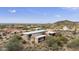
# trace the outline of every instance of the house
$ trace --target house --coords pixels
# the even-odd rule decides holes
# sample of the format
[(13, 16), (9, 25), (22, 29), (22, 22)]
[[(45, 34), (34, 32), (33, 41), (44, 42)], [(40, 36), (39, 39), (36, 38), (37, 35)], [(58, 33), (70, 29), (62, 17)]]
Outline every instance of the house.
[(55, 36), (56, 34), (57, 33), (53, 31), (49, 31), (48, 30), (47, 35)]
[(46, 35), (47, 33), (48, 37), (49, 35), (54, 36), (56, 35), (56, 31), (52, 29), (47, 29)]
[(24, 39), (27, 40), (31, 41), (33, 38), (35, 41), (35, 43), (38, 43), (44, 40), (45, 40), (46, 35), (44, 34), (46, 34), (46, 30), (38, 30), (34, 31), (28, 32), (23, 33)]

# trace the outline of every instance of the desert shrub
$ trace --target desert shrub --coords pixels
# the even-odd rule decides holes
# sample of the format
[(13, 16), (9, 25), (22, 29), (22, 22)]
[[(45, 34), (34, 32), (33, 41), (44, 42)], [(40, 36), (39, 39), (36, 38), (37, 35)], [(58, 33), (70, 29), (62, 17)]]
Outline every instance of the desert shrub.
[(0, 39), (3, 39), (2, 35), (1, 37), (0, 35)]
[(22, 47), (21, 40), (22, 38), (16, 35), (15, 35), (11, 38), (10, 39), (7, 43), (6, 46), (7, 50), (12, 51), (18, 51), (23, 50), (23, 45)]
[(68, 46), (66, 47), (73, 48), (79, 48), (79, 39), (74, 39), (66, 45)]
[(67, 39), (65, 37), (61, 36), (49, 36), (46, 38), (46, 42), (49, 48), (51, 48), (53, 50), (57, 50), (61, 47), (63, 47), (63, 45), (67, 43)]
[(28, 43), (24, 40), (21, 42), (24, 44)]
[(6, 25), (0, 25), (0, 29), (2, 29), (6, 27)]
[(46, 38), (46, 42), (48, 46), (50, 49), (51, 50), (57, 50), (59, 46), (58, 45), (56, 38), (51, 36), (49, 36)]
[(68, 40), (68, 39), (61, 35), (62, 36), (58, 36), (57, 38), (59, 41), (60, 42), (63, 44), (66, 44)]

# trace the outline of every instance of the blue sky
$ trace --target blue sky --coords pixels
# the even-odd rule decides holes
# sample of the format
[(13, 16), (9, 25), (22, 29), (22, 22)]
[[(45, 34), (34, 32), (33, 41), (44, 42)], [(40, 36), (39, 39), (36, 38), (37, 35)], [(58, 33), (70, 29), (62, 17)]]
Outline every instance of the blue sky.
[(52, 23), (58, 21), (64, 20), (79, 21), (79, 8), (77, 7), (0, 7), (0, 23)]

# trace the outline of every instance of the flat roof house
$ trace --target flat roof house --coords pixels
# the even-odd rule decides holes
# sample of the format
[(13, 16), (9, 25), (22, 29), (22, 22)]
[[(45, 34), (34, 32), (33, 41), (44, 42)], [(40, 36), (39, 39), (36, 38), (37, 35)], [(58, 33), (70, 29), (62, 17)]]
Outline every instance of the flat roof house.
[(56, 34), (57, 33), (53, 31), (49, 31), (48, 30), (47, 35), (55, 36)]
[(25, 40), (30, 40), (30, 42), (33, 38), (37, 44), (38, 43), (46, 39), (45, 38), (46, 34), (45, 36), (46, 30), (35, 30), (37, 31), (26, 32), (22, 34), (25, 35)]

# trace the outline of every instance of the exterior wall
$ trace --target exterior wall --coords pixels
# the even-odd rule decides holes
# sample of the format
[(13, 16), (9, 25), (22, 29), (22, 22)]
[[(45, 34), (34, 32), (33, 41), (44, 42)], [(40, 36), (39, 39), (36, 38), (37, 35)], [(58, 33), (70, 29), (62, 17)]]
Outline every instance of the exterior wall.
[(39, 39), (35, 38), (35, 43), (38, 44), (38, 40)]
[[(32, 38), (34, 40), (35, 38), (35, 43), (38, 43), (38, 38), (36, 38), (37, 36), (44, 35), (46, 33), (44, 32), (40, 32), (42, 33), (37, 33), (31, 34), (30, 38), (29, 35), (23, 35), (23, 39), (26, 41), (32, 41)], [(43, 39), (42, 38), (42, 40), (43, 40)]]
[(33, 36), (34, 37), (44, 34), (42, 33), (36, 33), (31, 35)]
[(45, 40), (45, 37), (40, 37), (42, 38), (35, 38), (35, 43), (37, 43), (37, 44)]
[(28, 41), (29, 38), (28, 35), (23, 35), (22, 38), (26, 41)]

